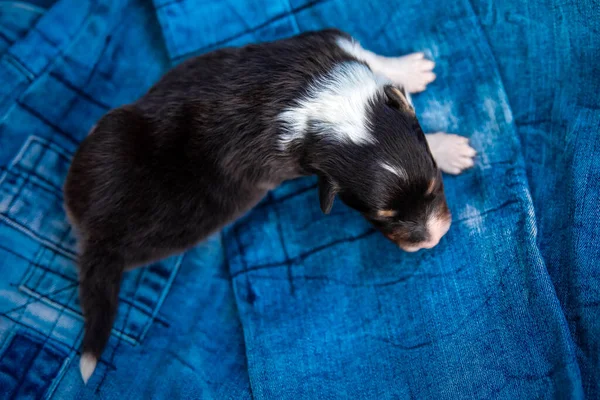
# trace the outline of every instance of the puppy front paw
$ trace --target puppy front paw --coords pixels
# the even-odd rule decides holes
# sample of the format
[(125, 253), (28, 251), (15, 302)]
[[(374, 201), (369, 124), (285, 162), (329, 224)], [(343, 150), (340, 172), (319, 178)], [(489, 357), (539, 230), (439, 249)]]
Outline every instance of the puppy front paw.
[(438, 166), (443, 172), (454, 175), (457, 175), (474, 165), (474, 159), (476, 152), (469, 144), (469, 139), (455, 134), (441, 133), (429, 134), (425, 135), (432, 154)]

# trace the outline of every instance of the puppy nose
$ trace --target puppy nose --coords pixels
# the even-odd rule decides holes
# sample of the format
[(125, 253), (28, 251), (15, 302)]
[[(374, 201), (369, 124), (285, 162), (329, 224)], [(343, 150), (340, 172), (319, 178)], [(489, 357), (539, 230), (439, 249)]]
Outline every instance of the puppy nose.
[(430, 218), (427, 222), (427, 230), (429, 238), (428, 240), (413, 244), (398, 244), (404, 251), (411, 252), (415, 252), (422, 249), (430, 249), (436, 246), (444, 235), (448, 232), (451, 224), (451, 217), (448, 215), (441, 217), (436, 216)]
[(409, 245), (399, 244), (399, 245), (404, 251), (409, 252), (414, 252), (418, 251), (422, 249), (430, 249), (436, 246), (439, 242), (439, 240), (435, 241), (427, 241), (419, 243), (413, 245)]

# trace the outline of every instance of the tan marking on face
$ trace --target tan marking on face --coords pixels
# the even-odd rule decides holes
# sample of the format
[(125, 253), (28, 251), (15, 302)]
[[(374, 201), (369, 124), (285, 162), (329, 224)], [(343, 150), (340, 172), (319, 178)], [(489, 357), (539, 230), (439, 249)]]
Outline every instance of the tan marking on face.
[(437, 180), (438, 179), (434, 178), (430, 181), (428, 188), (426, 192), (426, 195), (428, 195), (432, 194), (437, 184)]
[(423, 246), (425, 248), (432, 248), (438, 244), (440, 240), (448, 231), (450, 227), (451, 223), (451, 219), (447, 217), (432, 216), (428, 219), (427, 223), (427, 227), (430, 238)]
[(451, 217), (447, 216), (431, 216), (427, 222), (427, 228), (429, 235), (429, 240), (414, 244), (409, 244), (402, 241), (397, 242), (400, 247), (405, 251), (410, 252), (415, 252), (422, 249), (430, 249), (436, 246), (440, 240), (449, 230), (451, 223)]
[(394, 210), (378, 210), (377, 215), (380, 217), (392, 217), (396, 215), (396, 211)]

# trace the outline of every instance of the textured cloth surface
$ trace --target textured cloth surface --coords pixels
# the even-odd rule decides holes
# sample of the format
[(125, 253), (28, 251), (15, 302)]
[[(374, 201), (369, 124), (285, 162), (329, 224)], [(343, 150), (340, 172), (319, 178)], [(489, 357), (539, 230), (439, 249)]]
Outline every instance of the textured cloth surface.
[[(597, 98), (600, 88), (600, 7), (594, 0), (422, 1), (295, 0), (254, 2), (238, 0), (166, 0), (142, 1), (38, 0), (0, 3), (0, 398), (191, 398), (221, 399), (574, 398), (600, 398), (600, 111)], [(424, 130), (454, 132), (468, 136), (478, 152), (475, 167), (460, 176), (443, 178), (455, 223), (437, 248), (412, 254), (403, 253), (377, 233), (357, 214), (337, 201), (328, 217), (320, 212), (314, 178), (291, 181), (274, 190), (248, 215), (188, 252), (127, 273), (121, 289), (119, 313), (107, 348), (87, 387), (82, 384), (78, 364), (83, 323), (77, 298), (76, 245), (63, 211), (61, 187), (73, 152), (98, 118), (109, 109), (135, 100), (172, 65), (215, 48), (272, 40), (327, 27), (337, 27), (355, 36), (366, 48), (388, 56), (423, 50), (436, 64), (437, 80), (413, 100)]]

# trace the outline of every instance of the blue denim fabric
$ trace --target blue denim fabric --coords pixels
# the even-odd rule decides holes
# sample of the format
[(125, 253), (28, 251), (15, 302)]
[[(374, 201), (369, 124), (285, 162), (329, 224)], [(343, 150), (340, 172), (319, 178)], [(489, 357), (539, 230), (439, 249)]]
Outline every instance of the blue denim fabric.
[(600, 5), (596, 2), (583, 1), (575, 3), (544, 0), (544, 1), (499, 3), (492, 6), (484, 1), (475, 1), (474, 5), (497, 62), (513, 112), (526, 163), (528, 180), (538, 222), (537, 241), (572, 335), (582, 376), (582, 385), (589, 398), (600, 398), (600, 223), (600, 120), (599, 98), (600, 88), (600, 19)]
[[(34, 2), (6, 13), (0, 1), (0, 278), (0, 398), (204, 398), (208, 399), (323, 398), (393, 399), (398, 398), (597, 398), (600, 393), (599, 245), (600, 127), (598, 62), (600, 11), (593, 1), (537, 0), (498, 3), (487, 0), (373, 2), (330, 0), (245, 1), (143, 0), (118, 1), (60, 0), (43, 12), (52, 2)], [(313, 178), (291, 181), (270, 193), (254, 211), (191, 251), (125, 274), (117, 319), (109, 345), (87, 387), (82, 384), (78, 367), (82, 322), (77, 297), (74, 238), (63, 213), (61, 187), (73, 150), (104, 111), (139, 97), (171, 65), (214, 48), (271, 40), (330, 25), (348, 31), (370, 49), (389, 56), (421, 49), (436, 62), (437, 81), (413, 100), (425, 130), (465, 133), (479, 152), (475, 168), (458, 177), (444, 177), (454, 222), (449, 234), (431, 251), (407, 255), (382, 238), (358, 215), (336, 201), (330, 216), (321, 215)]]

